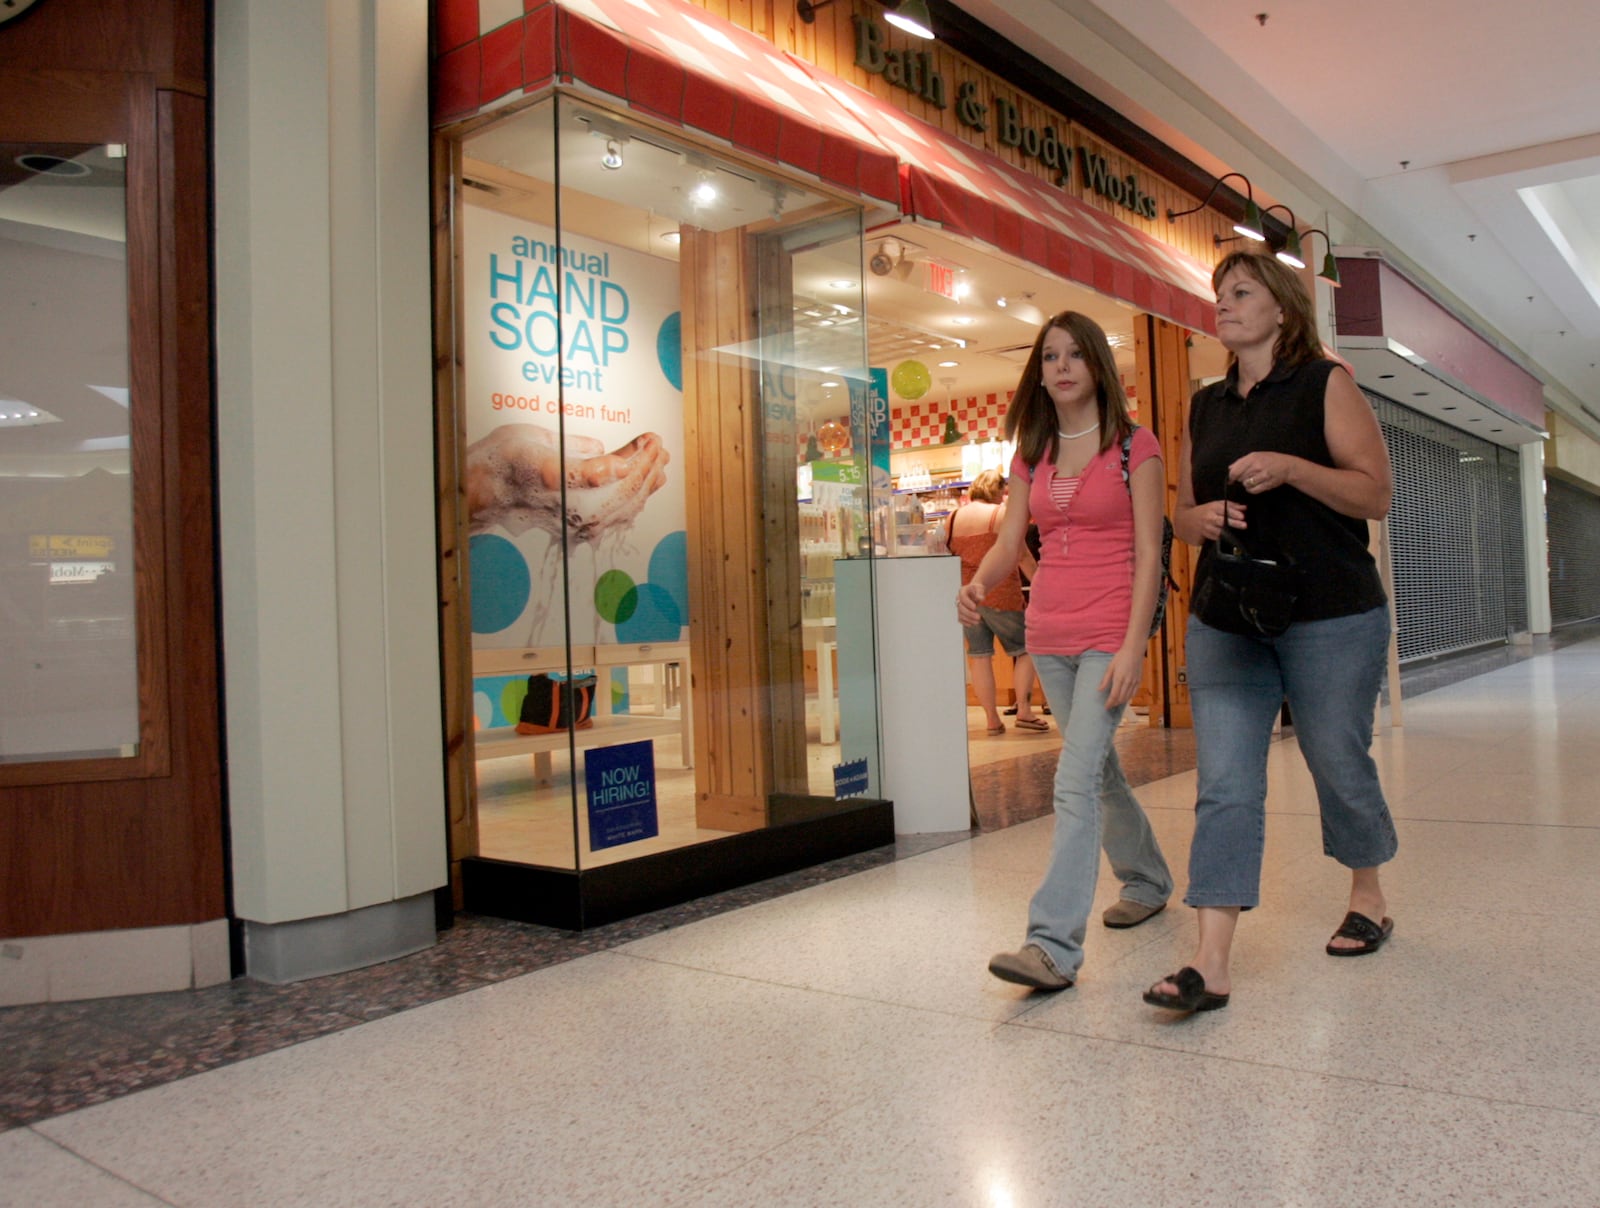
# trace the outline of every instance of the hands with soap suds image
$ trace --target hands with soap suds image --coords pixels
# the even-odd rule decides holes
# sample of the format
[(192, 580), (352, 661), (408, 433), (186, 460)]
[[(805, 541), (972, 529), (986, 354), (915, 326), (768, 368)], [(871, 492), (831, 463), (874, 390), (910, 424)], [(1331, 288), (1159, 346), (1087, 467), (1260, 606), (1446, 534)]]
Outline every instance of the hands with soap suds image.
[[(477, 534), (497, 525), (516, 536), (535, 526), (559, 538), (561, 530), (562, 442), (554, 430), (530, 422), (501, 425), (467, 448), (465, 478), (470, 532)], [(591, 437), (568, 435), (565, 439), (567, 526), (572, 539), (593, 544), (608, 533), (629, 529), (651, 495), (665, 484), (669, 454), (658, 434), (646, 431), (609, 454), (601, 441)]]

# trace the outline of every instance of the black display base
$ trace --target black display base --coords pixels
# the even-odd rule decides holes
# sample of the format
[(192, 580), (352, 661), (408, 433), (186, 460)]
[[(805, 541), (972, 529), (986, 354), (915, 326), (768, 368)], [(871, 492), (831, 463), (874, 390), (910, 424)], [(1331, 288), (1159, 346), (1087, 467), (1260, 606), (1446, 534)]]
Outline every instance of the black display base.
[[(464, 908), (470, 912), (577, 931), (692, 900), (895, 842), (892, 802), (873, 799), (849, 799), (843, 803), (819, 797), (815, 808), (826, 812), (690, 846), (578, 871), (551, 868), (473, 856), (462, 860)], [(787, 798), (787, 816), (811, 812), (792, 808), (800, 799)]]

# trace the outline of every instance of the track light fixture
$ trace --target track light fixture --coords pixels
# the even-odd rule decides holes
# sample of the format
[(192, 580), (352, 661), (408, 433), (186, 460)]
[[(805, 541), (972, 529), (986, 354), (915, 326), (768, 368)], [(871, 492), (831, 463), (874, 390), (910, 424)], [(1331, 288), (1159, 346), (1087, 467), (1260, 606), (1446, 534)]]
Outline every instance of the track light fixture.
[(623, 167), (624, 161), (621, 145), (616, 138), (608, 138), (606, 142), (606, 148), (601, 160), (602, 166), (609, 170), (617, 170)]
[(1300, 238), (1307, 240), (1314, 234), (1323, 236), (1327, 247), (1322, 268), (1318, 274), (1319, 278), (1336, 288), (1341, 286), (1341, 282), (1336, 258), (1334, 254), (1331, 238), (1326, 231), (1319, 228), (1307, 229), (1298, 239), (1292, 236), (1298, 244)]
[(1265, 237), (1261, 211), (1253, 199), (1253, 192), (1248, 178), (1238, 172), (1232, 172), (1216, 179), (1203, 201), (1199, 205), (1183, 211), (1167, 210), (1168, 221), (1173, 222), (1178, 218), (1200, 211), (1207, 206), (1223, 182), (1235, 176), (1244, 181), (1246, 191), (1246, 202), (1243, 218), (1233, 224), (1233, 228), (1239, 236), (1258, 242), (1265, 242)]

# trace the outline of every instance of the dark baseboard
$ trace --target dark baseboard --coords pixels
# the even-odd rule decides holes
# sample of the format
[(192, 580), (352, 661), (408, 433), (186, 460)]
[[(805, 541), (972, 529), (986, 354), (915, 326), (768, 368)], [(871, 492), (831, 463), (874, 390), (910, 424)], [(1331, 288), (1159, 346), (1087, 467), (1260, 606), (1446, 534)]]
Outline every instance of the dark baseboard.
[(535, 866), (475, 856), (462, 860), (464, 904), (467, 911), (570, 930), (581, 930), (679, 904), (895, 842), (892, 802), (872, 799), (846, 800), (784, 798), (783, 819), (767, 827), (624, 862), (576, 871)]

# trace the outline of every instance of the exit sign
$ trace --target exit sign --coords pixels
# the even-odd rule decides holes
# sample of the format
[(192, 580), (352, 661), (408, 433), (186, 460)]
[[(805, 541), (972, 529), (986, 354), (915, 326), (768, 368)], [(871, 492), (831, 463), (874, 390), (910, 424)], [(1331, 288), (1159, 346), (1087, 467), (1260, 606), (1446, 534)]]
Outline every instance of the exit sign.
[(956, 272), (953, 268), (930, 261), (926, 261), (927, 273), (926, 289), (930, 292), (952, 300), (957, 300), (956, 289)]

